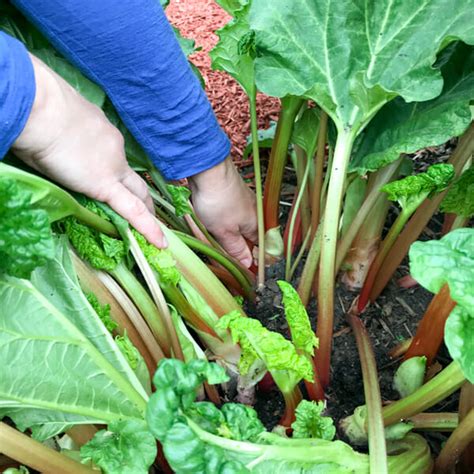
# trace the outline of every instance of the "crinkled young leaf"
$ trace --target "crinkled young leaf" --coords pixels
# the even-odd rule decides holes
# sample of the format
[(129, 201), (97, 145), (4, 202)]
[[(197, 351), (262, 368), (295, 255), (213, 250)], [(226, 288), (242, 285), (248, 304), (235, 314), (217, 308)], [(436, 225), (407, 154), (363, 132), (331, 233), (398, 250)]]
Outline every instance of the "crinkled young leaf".
[(176, 266), (175, 260), (170, 252), (166, 250), (159, 249), (153, 245), (147, 242), (143, 236), (134, 230), (133, 233), (142, 251), (151, 267), (156, 271), (164, 283), (175, 285), (179, 283), (181, 276)]
[(187, 187), (183, 186), (168, 185), (166, 186), (173, 200), (173, 207), (174, 205), (176, 215), (179, 217), (189, 214), (193, 211), (192, 210), (189, 204), (189, 199), (191, 195), (191, 191)]
[[(225, 422), (230, 434), (229, 438), (239, 441), (255, 441), (260, 433), (266, 430), (265, 429), (261, 421), (259, 420), (257, 412), (252, 408), (243, 404), (231, 403), (227, 403), (222, 406), (221, 411), (225, 419)], [(222, 431), (218, 434), (222, 435)]]
[(42, 265), (54, 257), (54, 246), (48, 214), (40, 209), (31, 208), (32, 193), (24, 188), (13, 179), (0, 177), (0, 271), (21, 278), (27, 278), (36, 267)]
[(386, 193), (389, 200), (398, 202), (403, 209), (407, 209), (413, 207), (417, 207), (424, 199), (440, 192), (446, 188), (454, 176), (454, 169), (452, 165), (448, 164), (436, 164), (429, 167), (426, 172), (420, 173), (416, 175), (412, 175), (396, 181), (391, 182), (383, 186), (380, 190)]
[(467, 379), (474, 384), (474, 311), (469, 311), (458, 305), (453, 310), (446, 321), (445, 330), (445, 342), (451, 356), (455, 360), (459, 363)]
[(246, 374), (254, 362), (259, 359), (263, 361), (267, 368), (272, 373), (276, 383), (282, 391), (286, 393), (294, 388), (298, 382), (303, 379), (313, 381), (313, 366), (306, 356), (298, 354), (294, 345), (280, 334), (270, 331), (262, 326), (258, 320), (241, 316), (236, 310), (220, 318), (218, 327), (230, 329), (234, 342), (240, 343), (242, 351), (239, 367), (242, 374)]
[(232, 16), (238, 16), (242, 11), (243, 7), (244, 7), (250, 3), (250, 0), (216, 0), (216, 3), (221, 6), (224, 10)]
[(311, 327), (310, 321), (305, 308), (298, 294), (291, 284), (284, 281), (278, 281), (278, 285), (283, 295), (282, 301), (285, 309), (285, 314), (290, 330), (293, 343), (296, 349), (303, 352), (308, 355), (314, 355), (314, 348), (318, 348), (318, 340)]
[(326, 417), (321, 415), (325, 408), (324, 402), (318, 402), (302, 400), (297, 407), (295, 413), (296, 419), (291, 426), (293, 430), (293, 438), (315, 438), (332, 441), (336, 433), (336, 429), (333, 421), (330, 417)]
[(460, 216), (467, 217), (474, 216), (474, 166), (471, 166), (470, 168), (463, 172), (461, 176), (452, 184), (440, 206), (440, 211), (447, 213), (454, 213)]
[(398, 368), (394, 376), (394, 380), (393, 384), (394, 388), (399, 394), (403, 398), (411, 394), (423, 385), (426, 367), (426, 356), (418, 356), (416, 357), (412, 357), (401, 364)]
[(75, 217), (67, 217), (64, 221), (64, 226), (65, 232), (76, 251), (81, 258), (91, 264), (91, 266), (97, 269), (108, 271), (113, 271), (123, 259), (125, 255), (125, 247), (122, 241), (103, 235), (95, 230), (81, 223)]
[(469, 125), (471, 121), (470, 101), (474, 98), (474, 48), (458, 41), (444, 50), (438, 63), (442, 62), (441, 69), (444, 81), (443, 92), (431, 101), (406, 103), (402, 98), (397, 98), (386, 105), (378, 112), (355, 145), (355, 150), (348, 169), (363, 175), (368, 171), (375, 171), (395, 160), (403, 153), (411, 153), (428, 146), (440, 145), (452, 137), (461, 135)]
[(157, 451), (156, 442), (153, 436), (148, 430), (145, 422), (141, 420), (120, 420), (110, 423), (107, 430), (100, 430), (89, 442), (82, 446), (80, 451), (82, 462), (92, 461), (96, 466), (100, 467), (105, 474), (147, 474), (156, 457)]
[(118, 324), (111, 318), (110, 313), (110, 304), (101, 305), (97, 297), (94, 293), (87, 293), (86, 296), (87, 300), (97, 314), (104, 325), (108, 331), (112, 333), (114, 329), (118, 328)]
[(270, 95), (282, 97), (289, 95), (312, 97), (333, 119), (340, 129), (360, 129), (387, 101), (400, 94), (407, 102), (429, 100), (439, 95), (442, 89), (442, 78), (439, 70), (431, 68), (439, 48), (458, 38), (469, 44), (474, 43), (474, 26), (472, 20), (472, 5), (470, 0), (433, 0), (415, 5), (407, 2), (348, 0), (313, 0), (289, 2), (285, 0), (253, 0), (250, 12), (250, 26), (256, 33), (258, 56), (256, 60), (256, 77), (258, 89)]
[(474, 228), (463, 228), (452, 231), (440, 239), (423, 242), (419, 241), (412, 244), (409, 252), (410, 272), (414, 279), (425, 288), (436, 294), (444, 284), (448, 284), (451, 298), (468, 311), (474, 314)]

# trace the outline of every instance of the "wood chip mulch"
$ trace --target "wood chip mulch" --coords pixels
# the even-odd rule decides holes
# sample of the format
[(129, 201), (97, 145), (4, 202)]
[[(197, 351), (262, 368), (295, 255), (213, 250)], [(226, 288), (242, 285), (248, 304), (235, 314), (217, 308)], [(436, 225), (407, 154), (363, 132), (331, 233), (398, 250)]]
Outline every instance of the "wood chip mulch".
[[(206, 82), (206, 91), (219, 122), (233, 143), (231, 153), (233, 160), (237, 162), (242, 161), (242, 155), (246, 145), (246, 138), (250, 132), (250, 123), (248, 101), (246, 95), (235, 80), (224, 72), (212, 70), (208, 53), (218, 41), (218, 37), (214, 32), (225, 25), (231, 17), (212, 0), (172, 0), (166, 11), (171, 24), (180, 29), (182, 36), (194, 39), (197, 47), (202, 47), (201, 51), (194, 53), (190, 58), (194, 64), (198, 67)], [(272, 120), (277, 120), (279, 109), (279, 100), (259, 94), (257, 101), (259, 128), (267, 128)]]

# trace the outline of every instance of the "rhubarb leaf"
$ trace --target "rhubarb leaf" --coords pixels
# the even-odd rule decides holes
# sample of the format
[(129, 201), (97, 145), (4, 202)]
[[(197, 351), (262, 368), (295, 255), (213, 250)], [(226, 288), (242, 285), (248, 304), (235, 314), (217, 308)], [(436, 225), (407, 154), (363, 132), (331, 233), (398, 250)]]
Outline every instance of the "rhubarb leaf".
[[(275, 135), (277, 123), (274, 121), (270, 121), (269, 127), (265, 129), (259, 129), (257, 133), (258, 137), (258, 143), (259, 149), (271, 149)], [(247, 137), (246, 142), (247, 143), (243, 153), (243, 159), (245, 159), (249, 156), (252, 151), (253, 145), (253, 141), (252, 136), (250, 133)]]
[(395, 160), (403, 153), (411, 153), (428, 146), (442, 145), (452, 137), (461, 135), (471, 123), (470, 101), (474, 98), (474, 47), (458, 42), (451, 45), (442, 52), (440, 60), (444, 84), (442, 93), (434, 99), (423, 102), (407, 103), (401, 98), (397, 98), (382, 108), (361, 135), (355, 145), (355, 151), (348, 169), (363, 175), (368, 171), (375, 171)]
[(248, 13), (249, 7), (247, 2), (239, 0), (232, 0), (219, 2), (234, 18), (227, 24), (216, 32), (219, 37), (219, 41), (215, 47), (210, 53), (213, 69), (224, 71), (236, 79), (249, 97), (253, 98), (256, 94), (254, 64), (254, 56), (253, 52), (255, 48), (254, 44), (255, 38), (254, 34), (250, 29), (248, 21)]
[(445, 342), (451, 356), (455, 360), (459, 363), (465, 375), (469, 382), (474, 383), (474, 311), (472, 307), (470, 312), (463, 307), (458, 305), (453, 310), (446, 321), (445, 330)]
[(290, 391), (303, 379), (313, 382), (313, 371), (312, 364), (306, 356), (298, 354), (294, 345), (280, 334), (270, 331), (261, 325), (259, 321), (255, 319), (244, 317), (236, 310), (220, 318), (217, 327), (230, 329), (234, 343), (240, 343), (242, 354), (239, 363), (239, 369), (242, 375), (245, 375), (256, 361), (261, 360), (272, 374), (275, 381), (281, 390), (286, 393)]
[(429, 100), (439, 95), (442, 89), (443, 81), (439, 70), (432, 68), (438, 50), (458, 38), (469, 44), (474, 43), (474, 26), (472, 20), (472, 6), (470, 0), (433, 0), (415, 5), (387, 0), (380, 1), (346, 0), (335, 2), (331, 0), (311, 0), (300, 2), (253, 0), (250, 12), (250, 27), (256, 31), (257, 52), (256, 67), (256, 80), (259, 90), (269, 95), (280, 97), (290, 95), (311, 97), (333, 118), (339, 129), (359, 131), (386, 102), (400, 94), (407, 102)]
[(473, 357), (474, 323), (474, 228), (461, 228), (451, 232), (438, 241), (416, 242), (411, 246), (409, 253), (411, 275), (424, 287), (434, 293), (438, 293), (444, 284), (448, 284), (451, 298), (458, 304), (448, 318), (445, 328), (445, 341), (452, 358), (458, 362), (469, 380), (474, 383)]
[(13, 179), (1, 177), (0, 182), (0, 273), (5, 272), (11, 275), (26, 279), (36, 267), (42, 265), (54, 257), (54, 245), (48, 215), (44, 210), (31, 208), (32, 193), (23, 187)]
[(133, 229), (133, 233), (142, 251), (151, 267), (157, 272), (163, 283), (177, 285), (181, 279), (181, 275), (176, 267), (176, 263), (172, 255), (169, 251), (160, 249), (151, 244), (140, 234)]
[(452, 184), (440, 206), (440, 211), (447, 213), (453, 213), (468, 218), (474, 215), (474, 166), (471, 166), (470, 168), (463, 172), (461, 176)]
[(310, 108), (305, 110), (299, 119), (295, 122), (291, 139), (291, 142), (301, 147), (305, 151), (306, 155), (310, 159), (312, 159), (317, 147), (317, 143), (319, 127), (320, 114), (318, 109), (314, 108)]
[(448, 164), (436, 164), (429, 167), (427, 171), (416, 175), (412, 175), (396, 181), (391, 182), (383, 186), (380, 190), (386, 193), (389, 200), (394, 201), (398, 201), (402, 209), (416, 208), (426, 197), (432, 196), (444, 190), (448, 185), (454, 176), (454, 169), (452, 165)]
[(108, 474), (147, 474), (156, 457), (157, 451), (156, 443), (154, 438), (147, 428), (146, 423), (141, 420), (118, 420), (109, 424), (107, 430), (99, 430), (91, 440), (81, 447), (80, 453), (82, 462), (92, 461), (95, 465), (99, 467)]
[(176, 216), (180, 217), (186, 215), (191, 214), (192, 210), (189, 204), (189, 199), (191, 195), (191, 191), (187, 187), (183, 186), (176, 186), (168, 184), (166, 187), (170, 194), (172, 198)]
[(297, 351), (301, 351), (310, 356), (314, 355), (314, 348), (318, 348), (318, 340), (313, 331), (310, 322), (306, 309), (302, 303), (298, 294), (294, 288), (288, 283), (284, 281), (278, 281), (278, 285), (283, 295), (282, 302), (285, 309), (285, 314), (290, 330), (293, 343)]
[(87, 293), (86, 296), (87, 300), (94, 310), (108, 331), (111, 333), (118, 327), (118, 324), (111, 318), (110, 313), (110, 309), (111, 309), (109, 304), (101, 305), (97, 297), (94, 293)]
[[(223, 370), (215, 364), (204, 362), (198, 367), (175, 360), (168, 359), (160, 362), (154, 379), (156, 389), (147, 406), (146, 418), (149, 428), (162, 445), (165, 456), (173, 471), (182, 474), (209, 473), (243, 474), (247, 473), (264, 474), (269, 472), (288, 473), (366, 473), (370, 472), (368, 455), (355, 452), (348, 444), (339, 441), (288, 438), (264, 431), (253, 408), (235, 404), (224, 404), (220, 410), (208, 402), (195, 402), (197, 387), (204, 382), (209, 375), (217, 371), (220, 375), (222, 383)], [(429, 470), (432, 462), (429, 447), (421, 436), (409, 434), (402, 440), (395, 442), (390, 446), (388, 460), (389, 472), (422, 472)]]
[(89, 423), (106, 423), (118, 419), (141, 418), (147, 397), (146, 393), (109, 333), (102, 323), (82, 292), (74, 272), (64, 239), (58, 242), (55, 259), (34, 271), (29, 281), (4, 276), (0, 278), (0, 302), (2, 309), (0, 325), (0, 416), (10, 416), (21, 430), (32, 427), (34, 436), (44, 439), (60, 432), (70, 425)]
[(333, 440), (336, 433), (336, 429), (334, 425), (333, 420), (329, 417), (322, 416), (325, 406), (324, 402), (318, 402), (302, 400), (295, 410), (296, 420), (291, 426), (293, 430), (293, 438), (313, 438), (322, 439), (330, 441)]
[(440, 239), (423, 242), (415, 242), (411, 247), (409, 252), (410, 266), (410, 272), (414, 279), (425, 288), (436, 294), (444, 284), (448, 284), (451, 298), (470, 312), (474, 314), (474, 228), (463, 228), (452, 231)]

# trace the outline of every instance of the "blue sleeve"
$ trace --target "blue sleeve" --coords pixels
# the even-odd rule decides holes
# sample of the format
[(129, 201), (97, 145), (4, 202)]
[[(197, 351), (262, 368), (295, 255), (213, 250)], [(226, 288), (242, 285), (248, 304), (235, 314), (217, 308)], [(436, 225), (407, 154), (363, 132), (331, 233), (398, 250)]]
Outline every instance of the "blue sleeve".
[(106, 91), (124, 122), (151, 159), (167, 179), (177, 179), (187, 177), (210, 168), (224, 160), (231, 150), (229, 140), (219, 126), (206, 96), (180, 48), (174, 33), (158, 0), (13, 0), (12, 2), (44, 33), (56, 48), (86, 75)]
[(35, 84), (33, 66), (26, 50), (22, 43), (0, 31), (0, 159), (3, 158), (11, 146), (23, 129), (29, 116), (34, 101), (35, 93)]

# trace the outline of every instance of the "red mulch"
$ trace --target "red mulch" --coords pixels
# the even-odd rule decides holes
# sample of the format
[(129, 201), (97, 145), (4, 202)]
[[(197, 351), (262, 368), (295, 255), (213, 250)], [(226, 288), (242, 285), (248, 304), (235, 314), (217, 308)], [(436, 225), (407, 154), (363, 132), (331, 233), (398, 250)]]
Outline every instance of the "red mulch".
[[(225, 25), (231, 17), (212, 0), (172, 0), (166, 11), (170, 22), (180, 30), (182, 35), (195, 40), (198, 47), (202, 47), (201, 51), (194, 54), (190, 58), (200, 70), (206, 82), (206, 92), (210, 100), (219, 122), (233, 143), (231, 154), (235, 162), (241, 160), (246, 143), (246, 138), (250, 132), (250, 124), (248, 102), (247, 97), (235, 80), (225, 73), (211, 69), (208, 53), (218, 41), (218, 36), (213, 32)], [(259, 128), (265, 128), (269, 126), (270, 120), (277, 120), (279, 108), (279, 100), (259, 94), (257, 101)]]

